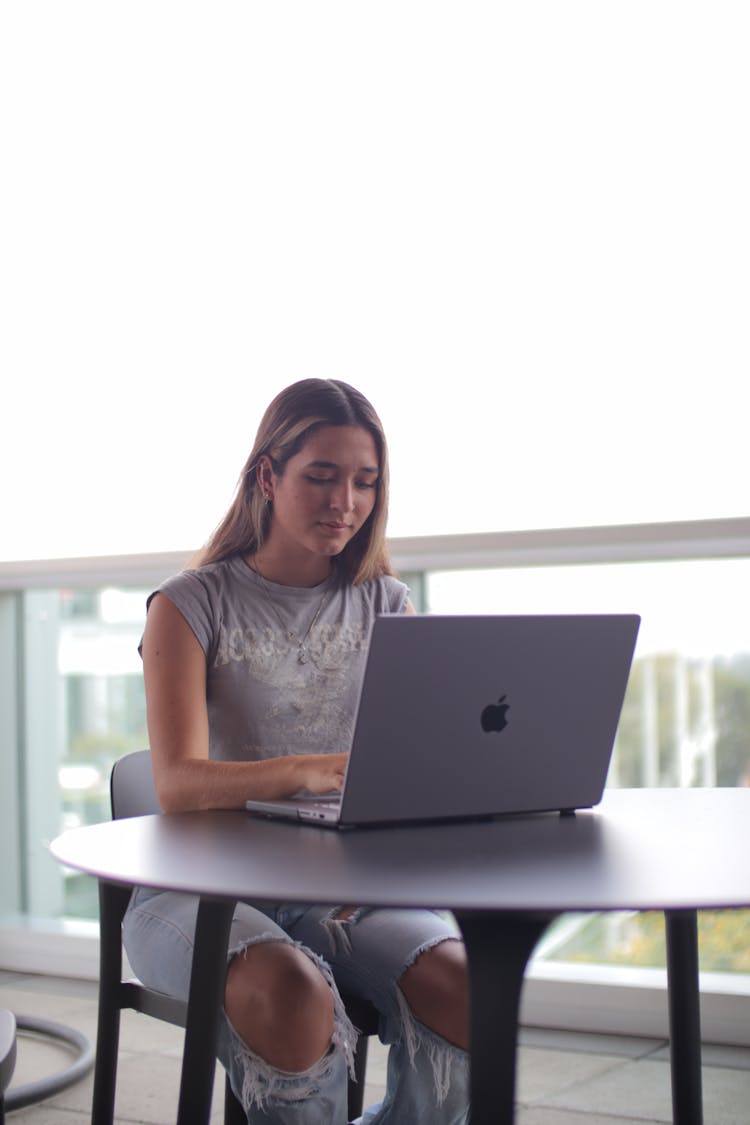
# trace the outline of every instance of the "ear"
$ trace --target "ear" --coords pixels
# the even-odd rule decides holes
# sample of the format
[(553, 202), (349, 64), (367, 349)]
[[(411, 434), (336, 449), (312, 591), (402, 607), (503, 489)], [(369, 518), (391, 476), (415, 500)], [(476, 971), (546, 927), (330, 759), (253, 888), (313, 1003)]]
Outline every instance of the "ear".
[(267, 455), (262, 455), (257, 462), (256, 471), (256, 478), (262, 495), (265, 500), (269, 501), (273, 500), (275, 476), (270, 459)]

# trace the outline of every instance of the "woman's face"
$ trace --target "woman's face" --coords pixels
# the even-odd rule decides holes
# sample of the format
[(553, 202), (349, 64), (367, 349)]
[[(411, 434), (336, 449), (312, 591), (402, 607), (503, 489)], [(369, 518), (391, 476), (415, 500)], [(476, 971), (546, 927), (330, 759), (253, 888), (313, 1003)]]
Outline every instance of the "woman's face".
[(287, 463), (281, 476), (276, 475), (266, 457), (261, 461), (261, 486), (272, 501), (272, 518), (269, 538), (290, 549), (301, 549), (329, 557), (337, 556), (356, 535), (372, 512), (376, 501), (380, 468), (375, 441), (369, 432), (361, 426), (324, 426), (314, 432), (302, 448)]

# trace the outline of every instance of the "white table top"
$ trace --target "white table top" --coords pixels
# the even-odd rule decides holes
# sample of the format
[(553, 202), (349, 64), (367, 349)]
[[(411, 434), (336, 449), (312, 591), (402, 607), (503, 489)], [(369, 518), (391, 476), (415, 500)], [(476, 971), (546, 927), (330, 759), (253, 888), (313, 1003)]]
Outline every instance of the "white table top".
[(484, 822), (339, 831), (259, 819), (237, 810), (151, 816), (111, 822), (67, 831), (52, 843), (51, 852), (62, 864), (111, 881), (198, 893), (219, 898), (241, 898), (490, 911), (578, 911), (750, 907), (750, 789), (608, 790), (600, 806), (568, 818), (549, 814)]

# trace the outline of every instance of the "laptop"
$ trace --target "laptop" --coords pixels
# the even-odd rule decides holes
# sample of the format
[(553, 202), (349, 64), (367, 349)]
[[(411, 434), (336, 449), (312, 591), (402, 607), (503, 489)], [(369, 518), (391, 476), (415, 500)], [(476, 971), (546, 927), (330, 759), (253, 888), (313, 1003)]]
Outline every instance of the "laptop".
[(565, 813), (599, 804), (604, 789), (640, 623), (638, 614), (606, 615), (444, 616), (379, 615), (372, 631), (343, 791), (332, 796), (246, 802), (248, 812), (338, 828), (496, 817), (501, 815), (558, 811)]

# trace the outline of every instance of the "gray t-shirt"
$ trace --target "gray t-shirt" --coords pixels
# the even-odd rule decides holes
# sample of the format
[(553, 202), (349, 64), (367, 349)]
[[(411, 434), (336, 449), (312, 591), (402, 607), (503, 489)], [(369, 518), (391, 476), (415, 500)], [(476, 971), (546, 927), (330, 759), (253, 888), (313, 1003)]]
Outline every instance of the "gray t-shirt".
[[(341, 583), (335, 574), (315, 588), (292, 588), (263, 581), (238, 555), (222, 561), (176, 574), (158, 588), (183, 614), (206, 655), (210, 758), (218, 760), (261, 760), (287, 754), (349, 751), (370, 631), (377, 613), (404, 613), (408, 600), (407, 586), (389, 575), (355, 586)], [(299, 641), (304, 640), (304, 662), (300, 662)]]

